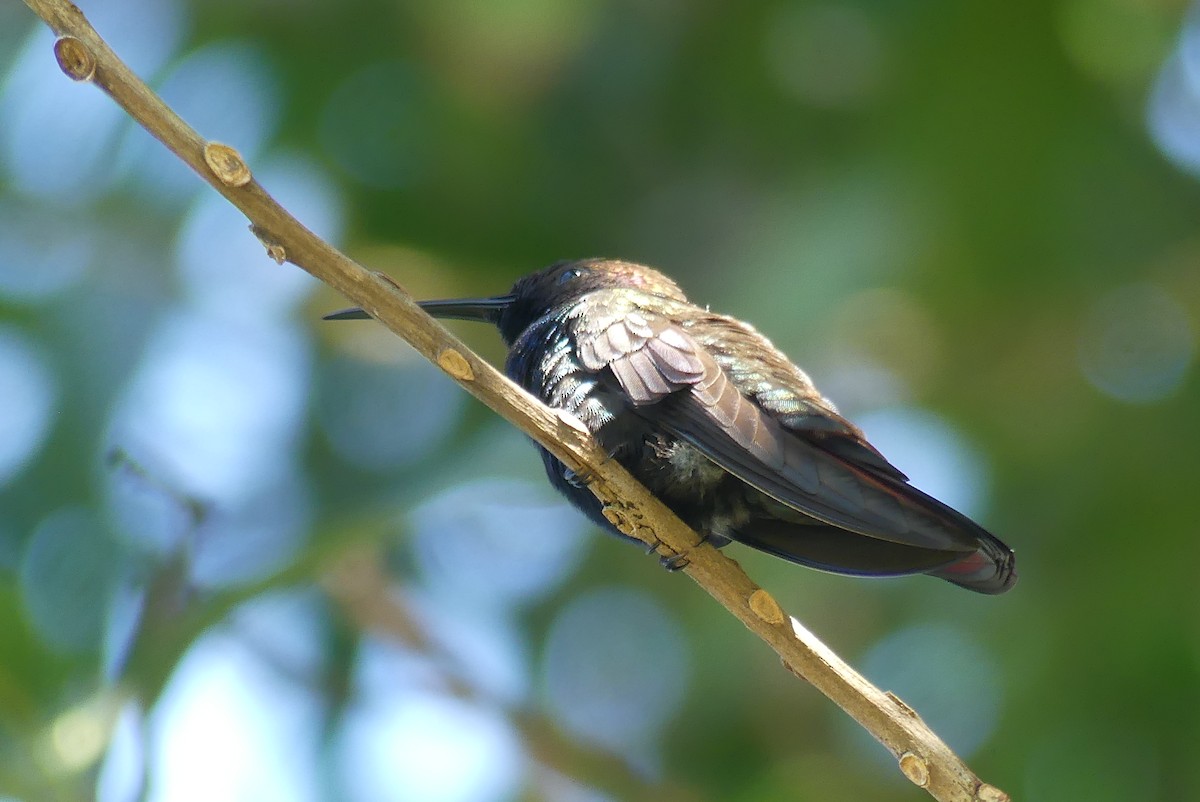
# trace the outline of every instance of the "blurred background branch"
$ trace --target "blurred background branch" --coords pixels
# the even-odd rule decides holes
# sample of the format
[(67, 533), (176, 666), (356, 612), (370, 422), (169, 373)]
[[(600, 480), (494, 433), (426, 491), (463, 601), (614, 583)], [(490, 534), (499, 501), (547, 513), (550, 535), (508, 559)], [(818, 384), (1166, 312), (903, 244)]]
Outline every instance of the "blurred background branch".
[[(396, 587), (382, 565), (384, 556), (377, 550), (367, 547), (347, 550), (326, 575), (321, 585), (338, 604), (355, 629), (362, 632), (379, 634), (436, 661), (439, 680), (455, 697), (489, 703), (477, 687), (466, 680), (461, 666), (455, 665), (455, 656), (444, 653), (409, 608), (400, 589)], [(636, 775), (626, 762), (613, 755), (569, 740), (541, 717), (519, 710), (510, 710), (505, 713), (513, 719), (529, 749), (529, 759), (542, 767), (538, 773), (561, 772), (604, 790), (621, 800), (704, 799), (696, 790), (677, 786), (669, 788)]]

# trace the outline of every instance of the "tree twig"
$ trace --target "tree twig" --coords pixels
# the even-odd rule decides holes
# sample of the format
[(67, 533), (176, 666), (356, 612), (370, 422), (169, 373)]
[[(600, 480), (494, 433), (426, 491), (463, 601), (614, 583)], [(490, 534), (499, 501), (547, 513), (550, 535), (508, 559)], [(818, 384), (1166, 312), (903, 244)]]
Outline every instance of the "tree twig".
[[(359, 631), (374, 632), (435, 661), (439, 669), (439, 680), (450, 695), (469, 701), (490, 703), (485, 694), (464, 678), (453, 656), (432, 637), (426, 626), (397, 592), (382, 565), (382, 557), (375, 545), (361, 545), (343, 550), (320, 582), (328, 597), (337, 603), (343, 614)], [(564, 773), (573, 778), (592, 785), (622, 800), (657, 800), (669, 796), (668, 790), (660, 783), (632, 771), (627, 761), (602, 750), (573, 743), (542, 717), (518, 706), (505, 706), (504, 713), (520, 733), (535, 766)], [(703, 800), (696, 789), (689, 787), (684, 795), (688, 800)]]
[(289, 261), (337, 289), (410, 344), (496, 412), (536, 440), (575, 473), (597, 478), (590, 486), (605, 506), (605, 515), (623, 531), (669, 554), (687, 554), (686, 573), (778, 653), (786, 667), (830, 698), (881, 742), (897, 759), (902, 773), (937, 799), (947, 802), (1003, 802), (1009, 796), (979, 779), (904, 702), (870, 684), (796, 620), (785, 614), (770, 594), (756, 585), (734, 562), (700, 539), (619, 465), (609, 459), (578, 422), (549, 409), (486, 363), (419, 307), (403, 289), (383, 275), (365, 269), (313, 234), (276, 202), (256, 180), (238, 152), (227, 145), (204, 140), (129, 70), (94, 30), (76, 6), (65, 0), (24, 0), (60, 36), (53, 48), (60, 67), (71, 79), (94, 82), (136, 120), (246, 215), (271, 258), (278, 262)]

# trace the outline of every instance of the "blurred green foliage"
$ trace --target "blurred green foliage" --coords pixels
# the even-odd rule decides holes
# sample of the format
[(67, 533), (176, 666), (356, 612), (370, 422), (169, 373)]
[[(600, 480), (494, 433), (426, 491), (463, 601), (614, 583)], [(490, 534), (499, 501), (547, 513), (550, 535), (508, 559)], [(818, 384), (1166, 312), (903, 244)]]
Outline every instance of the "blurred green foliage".
[[(753, 577), (854, 664), (891, 633), (920, 624), (968, 633), (986, 661), (997, 710), (968, 761), (983, 778), (1026, 800), (1189, 799), (1200, 784), (1200, 602), (1197, 598), (1200, 389), (1194, 360), (1200, 320), (1200, 183), (1157, 149), (1146, 118), (1153, 85), (1176, 49), (1187, 7), (1171, 0), (1019, 0), (1007, 3), (853, 2), (632, 3), (621, 0), (189, 2), (172, 55), (148, 77), (161, 86), (186, 54), (237, 44), (222, 73), (202, 72), (180, 91), (221, 126), (254, 107), (265, 121), (237, 145), (267, 160), (297, 155), (332, 180), (348, 252), (421, 296), (501, 293), (517, 277), (561, 257), (607, 255), (654, 264), (677, 279), (694, 300), (753, 322), (796, 360), (852, 417), (897, 407), (931, 411), (965, 446), (977, 477), (975, 515), (1016, 549), (1022, 582), (1005, 598), (977, 598), (924, 578), (869, 583), (819, 574), (733, 548)], [(118, 421), (153, 330), (189, 292), (176, 237), (203, 190), (164, 191), (136, 165), (151, 149), (124, 132), (105, 145), (114, 168), (88, 196), (68, 202), (23, 185), (12, 139), (0, 202), (8, 220), (32, 207), (49, 220), (39, 253), (87, 228), (88, 268), (59, 291), (0, 298), (0, 323), (54, 376), (45, 436), (0, 487), (0, 798), (89, 799), (114, 713), (128, 692), (152, 702), (191, 643), (245, 601), (281, 588), (312, 588), (351, 541), (385, 545), (399, 586), (419, 571), (393, 521), (433, 493), (478, 476), (538, 476), (537, 458), (473, 402), (448, 424), (435, 415), (459, 397), (447, 383), (414, 367), (400, 344), (360, 326), (333, 330), (315, 319), (343, 302), (321, 289), (290, 318), (315, 351), (298, 404), (296, 445), (280, 450), (300, 476), (299, 546), (234, 580), (219, 563), (201, 583), (187, 549), (131, 545), (113, 499), (112, 478), (134, 472), (168, 530), (202, 526), (184, 508), (205, 494), (157, 467), (145, 451), (105, 462), (122, 440)], [(689, 662), (687, 695), (644, 761), (626, 779), (551, 737), (538, 760), (618, 799), (805, 800), (923, 799), (824, 699), (780, 668), (773, 655), (687, 581), (614, 541), (598, 540), (570, 579), (520, 608), (514, 621), (533, 664), (560, 608), (597, 587), (637, 587), (679, 620)], [(382, 467), (348, 461), (328, 433), (356, 375), (355, 360), (436, 395), (425, 429), (447, 428), (408, 459), (384, 455)], [(321, 601), (328, 621), (318, 690), (332, 728), (345, 695), (360, 624)], [(0, 69), (12, 72), (34, 19), (11, 6), (0, 11)], [(121, 587), (145, 602), (134, 637), (108, 631)], [(503, 355), (494, 332), (463, 326), (467, 341), (498, 361)], [(936, 655), (915, 653), (907, 669), (946, 684)], [(367, 427), (389, 430), (388, 406), (358, 400)], [(544, 716), (536, 670), (523, 715)], [(527, 779), (519, 798), (566, 799)], [(17, 273), (33, 262), (9, 247), (0, 256)], [(250, 240), (235, 218), (215, 239)], [(281, 271), (263, 258), (236, 270)], [(45, 46), (40, 69), (62, 81)], [(98, 25), (121, 52), (121, 32)], [(69, 727), (81, 710), (96, 727)]]

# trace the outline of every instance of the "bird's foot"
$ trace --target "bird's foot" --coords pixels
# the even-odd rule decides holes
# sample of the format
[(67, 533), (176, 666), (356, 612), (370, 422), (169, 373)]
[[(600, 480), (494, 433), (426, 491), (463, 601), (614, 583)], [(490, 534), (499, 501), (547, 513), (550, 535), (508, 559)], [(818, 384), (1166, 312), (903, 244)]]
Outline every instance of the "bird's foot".
[[(693, 550), (689, 548), (683, 552), (677, 552), (672, 554), (660, 556), (660, 564), (671, 573), (687, 567), (691, 561), (688, 555)], [(718, 549), (722, 548), (731, 541), (727, 536), (717, 535), (707, 531), (702, 531), (696, 547), (707, 543)], [(646, 554), (652, 554), (657, 552), (660, 546), (666, 545), (656, 535), (654, 543), (649, 546)]]
[[(677, 552), (670, 554), (659, 556), (660, 565), (670, 572), (675, 572), (681, 570), (691, 563), (686, 552)], [(655, 535), (654, 542), (649, 545), (646, 552), (647, 555), (656, 554), (660, 548), (666, 544)]]
[[(594, 470), (591, 467), (584, 465), (581, 470), (577, 472), (567, 467), (563, 467), (562, 475), (564, 479), (568, 484), (577, 489), (586, 489), (599, 478)], [(605, 461), (611, 460), (616, 457), (616, 449), (605, 452), (607, 455)]]
[(569, 468), (564, 467), (563, 472), (563, 478), (568, 484), (577, 489), (587, 489), (596, 479), (595, 473), (586, 467), (582, 470), (578, 472), (574, 471)]
[(673, 573), (681, 570), (690, 565), (690, 560), (686, 552), (669, 555), (660, 556), (660, 565), (669, 572)]

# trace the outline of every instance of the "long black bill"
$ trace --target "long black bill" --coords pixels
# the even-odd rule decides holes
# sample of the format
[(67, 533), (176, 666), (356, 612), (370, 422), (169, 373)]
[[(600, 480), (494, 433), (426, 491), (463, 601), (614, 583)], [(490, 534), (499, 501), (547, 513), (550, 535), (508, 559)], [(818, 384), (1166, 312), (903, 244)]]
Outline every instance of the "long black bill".
[[(436, 318), (465, 320), (498, 323), (501, 314), (515, 300), (513, 295), (506, 295), (487, 298), (469, 299), (451, 299), (419, 301), (418, 305), (429, 314)], [(367, 319), (371, 317), (361, 308), (351, 308), (324, 315), (323, 320), (346, 320)]]

